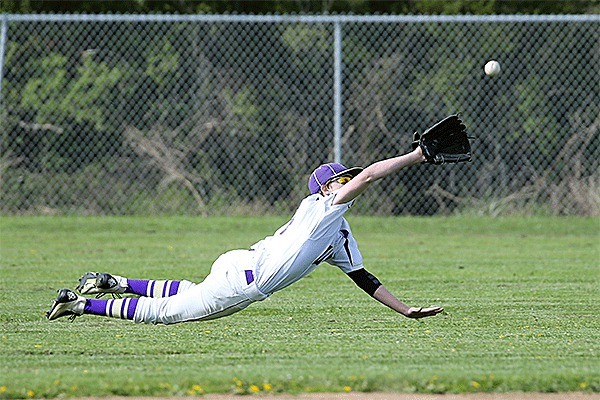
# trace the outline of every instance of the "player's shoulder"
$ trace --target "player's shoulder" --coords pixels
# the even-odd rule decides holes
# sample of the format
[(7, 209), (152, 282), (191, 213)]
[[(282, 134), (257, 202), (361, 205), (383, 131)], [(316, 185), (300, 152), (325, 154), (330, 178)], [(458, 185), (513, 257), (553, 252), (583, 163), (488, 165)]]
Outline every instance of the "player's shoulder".
[(315, 193), (308, 196), (303, 200), (305, 201), (314, 202), (319, 201), (325, 199), (325, 198), (326, 197), (319, 193)]
[(329, 209), (333, 208), (338, 209), (342, 209), (346, 210), (352, 206), (353, 201), (347, 203), (334, 205), (333, 203), (335, 199), (335, 193), (329, 194), (324, 196), (318, 193), (316, 194), (310, 195), (303, 199), (301, 203), (301, 207), (317, 207), (325, 209)]
[(324, 196), (318, 193), (314, 194), (313, 194), (306, 197), (302, 200), (301, 204), (312, 205), (321, 204), (325, 204), (330, 196)]
[(324, 211), (330, 208), (333, 196), (324, 196), (320, 194), (314, 194), (306, 197), (302, 200), (298, 208), (297, 212), (304, 213), (314, 213), (320, 210)]

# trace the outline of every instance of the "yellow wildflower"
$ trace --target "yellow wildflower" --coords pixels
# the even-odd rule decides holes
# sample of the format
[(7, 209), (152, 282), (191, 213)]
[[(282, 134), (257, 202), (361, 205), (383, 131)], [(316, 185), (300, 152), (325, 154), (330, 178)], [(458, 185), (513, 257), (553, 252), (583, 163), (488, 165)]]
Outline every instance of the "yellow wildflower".
[(251, 385), (249, 388), (251, 392), (255, 393), (260, 392), (260, 388), (259, 387), (255, 385)]
[(193, 390), (197, 392), (203, 392), (203, 390), (201, 386), (196, 384), (192, 386), (192, 390)]

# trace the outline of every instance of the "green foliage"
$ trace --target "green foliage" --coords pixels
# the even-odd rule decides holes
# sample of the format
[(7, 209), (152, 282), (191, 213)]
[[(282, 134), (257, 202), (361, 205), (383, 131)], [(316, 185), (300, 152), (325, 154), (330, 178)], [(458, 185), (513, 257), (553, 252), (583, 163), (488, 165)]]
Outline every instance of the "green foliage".
[[(165, 198), (161, 184), (175, 180), (179, 185), (167, 185), (174, 202), (149, 209), (176, 210), (178, 205), (188, 205), (188, 192), (219, 196), (227, 185), (245, 207), (248, 203), (264, 210), (298, 192), (307, 170), (330, 157), (332, 116), (331, 25), (307, 24), (278, 24), (268, 38), (275, 45), (263, 47), (260, 24), (234, 26), (191, 24), (150, 24), (142, 30), (129, 30), (126, 24), (86, 24), (67, 26), (55, 36), (65, 42), (61, 47), (50, 47), (42, 34), (8, 36), (6, 100), (8, 115), (2, 126), (1, 153), (11, 155), (6, 164), (19, 166), (18, 174), (34, 186), (69, 174), (67, 182), (89, 176), (85, 168), (91, 165), (106, 165), (119, 173), (118, 163), (143, 164), (160, 175), (145, 182), (150, 199)], [(593, 65), (593, 41), (578, 40), (579, 24), (565, 25), (557, 39), (541, 30), (515, 29), (515, 25), (500, 23), (482, 29), (482, 37), (468, 25), (416, 24), (374, 24), (375, 34), (344, 28), (344, 127), (344, 163), (365, 165), (378, 159), (406, 151), (407, 138), (398, 138), (400, 133), (422, 129), (447, 112), (463, 112), (478, 146), (473, 165), (452, 176), (420, 174), (418, 184), (393, 181), (403, 195), (399, 203), (390, 193), (381, 193), (378, 210), (392, 210), (394, 214), (422, 212), (409, 202), (437, 179), (457, 188), (460, 196), (467, 198), (490, 189), (489, 198), (501, 199), (529, 184), (532, 176), (543, 176), (569, 137), (594, 125), (594, 120), (580, 114), (597, 115), (597, 100), (584, 83), (586, 66)], [(565, 186), (598, 173), (593, 142), (585, 156), (568, 154), (562, 158), (577, 164), (570, 176), (548, 175), (548, 183)], [(499, 2), (425, 2), (420, 5), (433, 13), (448, 13), (463, 10), (484, 12)], [(482, 79), (481, 63), (491, 55), (519, 66), (497, 80)], [(127, 142), (128, 132), (137, 132), (142, 139), (154, 138), (158, 147), (145, 151)], [(2, 209), (16, 211), (8, 204), (26, 204), (20, 193), (6, 192)], [(585, 204), (554, 213), (593, 214)], [(67, 192), (54, 204), (60, 212), (71, 209)], [(252, 166), (252, 173), (240, 180), (244, 167), (230, 168), (241, 161)], [(277, 179), (275, 199), (265, 194), (264, 186)], [(549, 206), (548, 195), (535, 195), (533, 205)], [(103, 46), (110, 27), (119, 29), (110, 46)], [(554, 54), (570, 54), (571, 62), (557, 65)], [(110, 176), (116, 187), (128, 187), (125, 178)], [(553, 59), (555, 71), (547, 75), (547, 64), (533, 61)], [(173, 155), (177, 165), (166, 165), (162, 153)], [(138, 210), (142, 188), (130, 198)], [(348, 2), (350, 7), (369, 7), (365, 2)], [(456, 202), (448, 202), (448, 211), (460, 209)], [(490, 178), (475, 175), (488, 167)], [(86, 212), (108, 211), (95, 205)], [(324, 110), (316, 119), (309, 110)], [(106, 205), (121, 201), (98, 199)], [(43, 197), (36, 206), (48, 207)], [(87, 35), (68, 35), (85, 29)], [(441, 211), (447, 206), (437, 198)], [(503, 170), (493, 163), (501, 159)], [(187, 190), (179, 190), (187, 178)], [(521, 151), (509, 151), (518, 145)]]
[(234, 93), (231, 89), (225, 89), (222, 93), (223, 100), (227, 105), (231, 113), (232, 118), (227, 121), (230, 129), (233, 131), (242, 126), (245, 130), (245, 135), (255, 136), (259, 130), (259, 125), (255, 122), (259, 109), (255, 102), (254, 98), (257, 91), (253, 88), (249, 86), (248, 87), (244, 87)]
[(464, 14), (474, 14), (481, 15), (494, 13), (496, 0), (455, 0), (451, 1), (439, 0), (422, 0), (414, 3), (414, 7), (418, 13), (429, 14), (447, 14), (451, 15)]
[[(549, 150), (548, 147), (553, 148), (553, 142), (551, 139), (559, 135), (558, 128), (554, 122), (551, 107), (544, 99), (541, 81), (538, 77), (533, 77), (517, 86), (519, 102), (517, 107), (524, 118), (523, 130), (523, 134), (531, 138), (535, 138), (535, 142), (537, 146), (544, 154), (548, 154)], [(545, 127), (541, 131), (539, 127)]]
[[(179, 62), (179, 56), (171, 44), (170, 41), (165, 39), (162, 46), (158, 48), (149, 48), (150, 53), (147, 58), (146, 74), (153, 79), (159, 84), (159, 88), (164, 90), (169, 79), (177, 78), (180, 73), (178, 72)], [(154, 50), (158, 50), (157, 54), (152, 53)]]
[(246, 248), (286, 222), (284, 217), (251, 218), (5, 217), (1, 219), (0, 298), (0, 398), (48, 398), (122, 395), (129, 396), (191, 396), (206, 393), (250, 394), (269, 393), (398, 391), (412, 393), (531, 392), (600, 392), (600, 337), (598, 312), (600, 275), (597, 269), (599, 226), (592, 218), (369, 218), (348, 215), (367, 268), (402, 299), (413, 305), (439, 304), (445, 307), (444, 314), (418, 321), (405, 319), (368, 297), (337, 269), (324, 264), (303, 280), (234, 316), (214, 321), (163, 326), (137, 325), (127, 321), (89, 316), (78, 317), (72, 324), (65, 319), (49, 322), (43, 317), (58, 287), (74, 287), (80, 275), (91, 269), (142, 278), (203, 280), (216, 256), (229, 249)]
[(160, 13), (204, 14), (223, 13), (271, 14), (276, 13), (284, 14), (299, 13), (350, 13), (358, 15), (362, 14), (383, 13), (395, 14), (402, 13), (414, 14), (418, 13), (441, 14), (471, 13), (475, 14), (504, 13), (534, 13), (538, 14), (549, 13), (557, 14), (564, 13), (580, 13), (591, 12), (599, 7), (597, 0), (554, 0), (550, 1), (526, 0), (499, 1), (495, 0), (421, 0), (417, 1), (405, 0), (338, 0), (334, 1), (310, 0), (291, 1), (287, 0), (239, 0), (235, 1), (205, 0), (158, 1), (146, 0), (109, 2), (103, 1), (74, 1), (62, 2), (58, 1), (4, 0), (0, 5), (0, 12), (21, 13), (48, 13), (52, 12), (65, 13)]
[(115, 92), (116, 86), (121, 76), (120, 71), (116, 68), (111, 68), (105, 63), (94, 62), (92, 57), (84, 55), (83, 62), (77, 69), (77, 78), (69, 85), (64, 97), (60, 104), (59, 110), (72, 117), (78, 122), (92, 122), (97, 130), (104, 130), (109, 124), (110, 115), (109, 113), (115, 103), (117, 104)]
[(105, 129), (109, 123), (108, 111), (115, 100), (114, 89), (121, 75), (118, 69), (110, 67), (104, 63), (94, 62), (91, 54), (84, 54), (82, 64), (77, 67), (77, 74), (75, 79), (69, 79), (67, 72), (67, 57), (57, 54), (51, 54), (32, 66), (32, 70), (37, 71), (31, 79), (25, 84), (21, 101), (21, 106), (34, 111), (36, 121), (42, 123), (60, 123), (66, 119), (72, 119), (78, 122), (90, 122), (99, 130)]
[(20, 105), (36, 111), (36, 117), (37, 121), (48, 122), (54, 122), (58, 118), (58, 114), (61, 109), (61, 104), (67, 90), (68, 81), (65, 68), (67, 60), (67, 57), (57, 54), (53, 54), (37, 61), (29, 67), (34, 73), (24, 86), (23, 92)]

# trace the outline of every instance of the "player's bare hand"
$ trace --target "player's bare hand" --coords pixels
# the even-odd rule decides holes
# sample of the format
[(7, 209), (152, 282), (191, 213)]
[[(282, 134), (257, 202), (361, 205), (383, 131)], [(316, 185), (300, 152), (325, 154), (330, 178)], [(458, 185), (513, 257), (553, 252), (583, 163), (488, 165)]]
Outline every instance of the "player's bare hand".
[(435, 307), (410, 307), (405, 317), (416, 319), (432, 316), (436, 315), (442, 312), (444, 309), (441, 307), (433, 306)]

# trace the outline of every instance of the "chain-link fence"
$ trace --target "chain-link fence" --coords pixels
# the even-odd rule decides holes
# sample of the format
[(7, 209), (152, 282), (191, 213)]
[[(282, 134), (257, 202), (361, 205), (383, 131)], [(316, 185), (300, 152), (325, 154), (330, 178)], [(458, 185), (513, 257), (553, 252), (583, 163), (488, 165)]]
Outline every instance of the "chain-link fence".
[[(599, 128), (600, 20), (599, 16), (526, 16), (448, 17), (400, 16), (362, 17), (338, 16), (213, 16), (2, 15), (0, 44), (1, 104), (1, 213), (152, 214), (250, 214), (290, 212), (307, 193), (306, 180), (314, 167), (334, 159), (349, 166), (362, 165), (409, 150), (413, 131), (423, 129), (450, 113), (461, 112), (472, 136), (474, 159), (469, 164), (414, 167), (378, 183), (355, 204), (356, 212), (386, 215), (425, 215), (464, 212), (496, 215), (515, 212), (584, 215), (600, 215)], [(495, 58), (501, 63), (502, 73), (493, 79), (483, 74), (484, 63)]]

